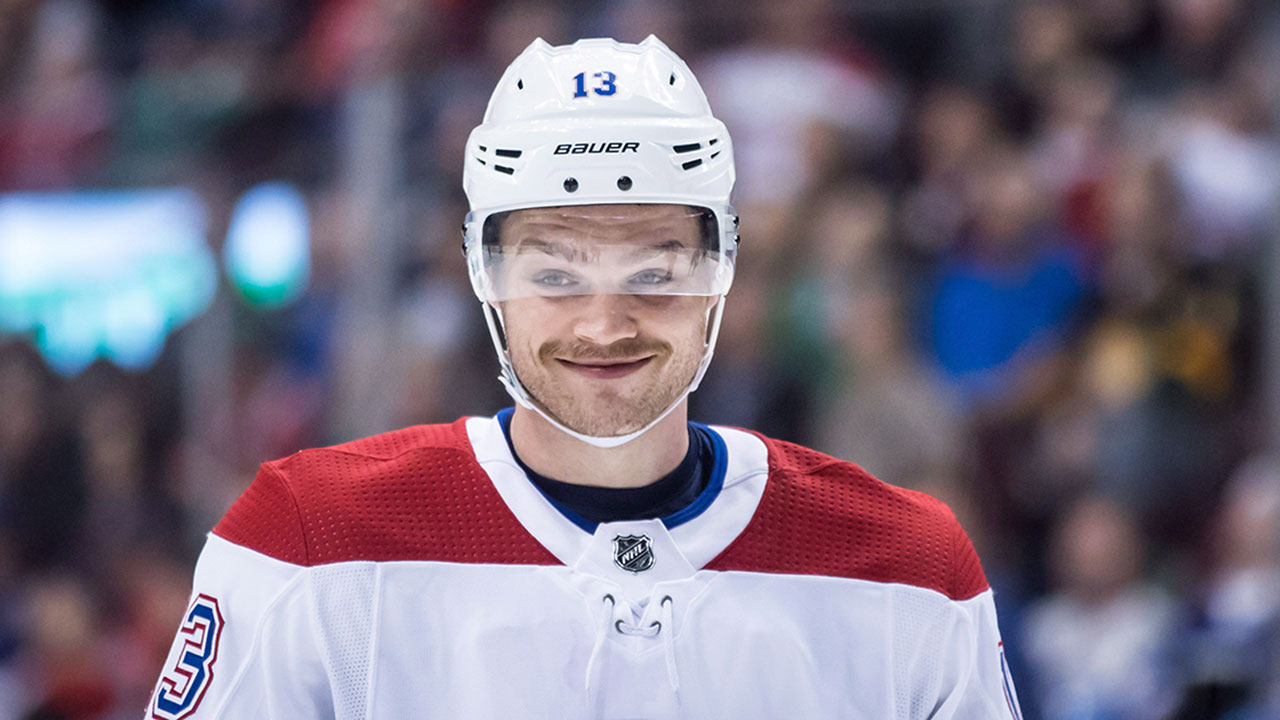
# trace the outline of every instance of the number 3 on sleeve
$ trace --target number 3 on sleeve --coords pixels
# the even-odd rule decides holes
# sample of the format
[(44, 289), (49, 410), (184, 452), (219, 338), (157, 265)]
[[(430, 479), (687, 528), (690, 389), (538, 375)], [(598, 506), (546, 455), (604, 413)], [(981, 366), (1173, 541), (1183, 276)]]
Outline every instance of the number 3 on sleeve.
[(169, 667), (161, 678), (153, 696), (149, 716), (152, 720), (178, 720), (189, 716), (199, 705), (213, 677), (213, 668), (224, 623), (217, 599), (208, 595), (202, 594), (195, 598), (184, 617), (184, 621), (175, 640), (175, 645), (179, 645), (173, 665)]

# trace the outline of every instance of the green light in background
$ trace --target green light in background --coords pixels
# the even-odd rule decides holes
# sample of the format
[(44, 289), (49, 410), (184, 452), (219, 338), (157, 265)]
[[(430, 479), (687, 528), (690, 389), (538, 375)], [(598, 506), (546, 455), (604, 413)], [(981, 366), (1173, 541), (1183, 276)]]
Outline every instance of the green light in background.
[(304, 196), (295, 186), (285, 183), (274, 182), (257, 185), (241, 196), (232, 214), (223, 258), (226, 271), (239, 293), (252, 305), (271, 308), (283, 306), (295, 300), (306, 289), (310, 268), (310, 247), (309, 216)]

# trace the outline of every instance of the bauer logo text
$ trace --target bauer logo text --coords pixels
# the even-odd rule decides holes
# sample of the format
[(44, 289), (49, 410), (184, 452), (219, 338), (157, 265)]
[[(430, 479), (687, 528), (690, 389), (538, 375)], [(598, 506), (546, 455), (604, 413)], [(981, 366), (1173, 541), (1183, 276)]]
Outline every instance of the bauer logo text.
[(572, 143), (559, 144), (555, 147), (554, 154), (559, 155), (570, 154), (574, 155), (583, 154), (610, 154), (633, 153), (638, 152), (639, 142), (629, 142), (616, 141), (612, 142)]

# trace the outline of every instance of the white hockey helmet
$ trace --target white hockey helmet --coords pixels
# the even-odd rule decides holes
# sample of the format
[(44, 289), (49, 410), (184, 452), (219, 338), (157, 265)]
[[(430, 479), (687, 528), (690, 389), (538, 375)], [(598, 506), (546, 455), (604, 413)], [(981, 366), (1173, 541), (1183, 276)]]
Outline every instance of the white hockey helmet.
[[(505, 71), (488, 104), (483, 123), (472, 131), (465, 149), (463, 184), (471, 208), (464, 224), (464, 248), (473, 289), (485, 308), (485, 314), (501, 366), (500, 380), (518, 403), (534, 410), (564, 432), (598, 447), (615, 447), (638, 437), (672, 411), (699, 384), (712, 356), (726, 294), (732, 281), (738, 240), (736, 215), (728, 201), (735, 177), (731, 142), (724, 124), (713, 117), (705, 95), (687, 65), (652, 34), (639, 44), (620, 43), (610, 39), (586, 39), (556, 48), (537, 38)], [(603, 204), (665, 204), (687, 206), (702, 214), (709, 270), (700, 274), (693, 293), (722, 297), (707, 314), (707, 341), (702, 361), (687, 390), (659, 416), (638, 431), (615, 437), (589, 437), (567, 427), (535, 403), (516, 375), (504, 337), (504, 321), (498, 303), (505, 299), (493, 279), (497, 224), (485, 221), (513, 210)]]

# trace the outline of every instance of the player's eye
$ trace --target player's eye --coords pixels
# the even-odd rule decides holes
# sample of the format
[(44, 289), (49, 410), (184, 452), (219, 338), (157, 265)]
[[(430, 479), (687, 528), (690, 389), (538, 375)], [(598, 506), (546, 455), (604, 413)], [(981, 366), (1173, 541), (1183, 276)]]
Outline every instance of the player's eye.
[(561, 291), (574, 288), (579, 284), (576, 277), (570, 273), (560, 270), (540, 270), (532, 275), (531, 281), (537, 286), (543, 289)]
[(628, 278), (628, 284), (634, 287), (638, 287), (650, 289), (666, 285), (673, 281), (674, 277), (671, 271), (666, 269), (647, 269), (634, 274)]

